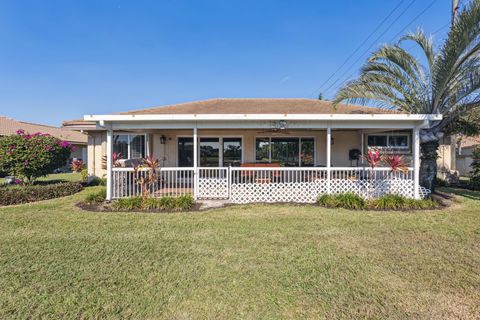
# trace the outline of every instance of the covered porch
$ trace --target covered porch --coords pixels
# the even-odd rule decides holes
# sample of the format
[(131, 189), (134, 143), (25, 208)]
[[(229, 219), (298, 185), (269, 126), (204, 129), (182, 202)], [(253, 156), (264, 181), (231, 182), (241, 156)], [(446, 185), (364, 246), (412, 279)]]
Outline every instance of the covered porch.
[[(150, 194), (155, 197), (191, 194), (197, 199), (224, 199), (234, 203), (265, 202), (315, 202), (319, 194), (353, 192), (365, 197), (376, 197), (390, 193), (398, 194), (411, 198), (422, 198), (430, 192), (419, 186), (419, 129), (430, 121), (429, 116), (419, 115), (230, 115), (223, 117), (214, 114), (203, 120), (200, 115), (187, 119), (174, 119), (164, 116), (112, 116), (99, 120), (99, 125), (106, 129), (106, 156), (107, 196), (108, 200), (139, 195), (141, 190), (135, 182), (135, 173), (132, 165), (140, 158), (150, 155), (160, 160), (160, 166), (157, 170), (157, 179), (151, 187)], [(370, 148), (380, 149), (387, 153), (402, 154), (408, 165), (408, 170), (401, 172), (385, 167), (370, 168), (361, 156)], [(123, 160), (114, 159), (113, 154), (124, 153)]]

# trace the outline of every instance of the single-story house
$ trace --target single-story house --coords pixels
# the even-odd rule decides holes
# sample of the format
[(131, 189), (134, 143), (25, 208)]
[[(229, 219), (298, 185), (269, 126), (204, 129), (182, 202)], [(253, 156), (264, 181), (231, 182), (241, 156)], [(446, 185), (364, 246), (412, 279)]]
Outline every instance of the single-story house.
[(33, 134), (38, 132), (48, 134), (61, 140), (70, 142), (72, 145), (76, 146), (76, 151), (72, 152), (71, 157), (73, 159), (80, 159), (87, 163), (87, 135), (78, 131), (66, 130), (65, 128), (61, 128), (40, 124), (25, 122), (9, 118), (5, 116), (0, 116), (0, 136), (13, 135), (19, 130), (23, 130), (27, 133)]
[[(235, 203), (258, 202), (314, 202), (319, 193), (350, 192), (379, 195), (386, 193), (398, 193), (410, 197), (419, 198), (429, 191), (419, 186), (419, 130), (431, 121), (441, 120), (441, 115), (408, 114), (380, 109), (343, 104), (334, 109), (330, 102), (310, 99), (212, 99), (104, 115), (85, 115), (83, 119), (63, 122), (65, 128), (85, 131), (88, 135), (89, 175), (107, 178), (107, 199), (132, 196), (139, 193), (133, 168), (139, 159), (150, 155), (161, 160), (157, 181), (150, 191), (155, 196), (191, 193), (198, 199), (227, 199)], [(377, 168), (371, 171), (362, 156), (370, 148), (381, 149), (385, 152), (404, 155), (409, 167), (407, 172), (391, 172), (390, 168)]]

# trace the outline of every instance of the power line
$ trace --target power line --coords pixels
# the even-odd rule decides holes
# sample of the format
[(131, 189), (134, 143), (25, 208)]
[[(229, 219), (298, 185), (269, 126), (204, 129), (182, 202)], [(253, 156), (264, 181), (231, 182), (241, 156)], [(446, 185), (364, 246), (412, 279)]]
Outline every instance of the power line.
[[(377, 41), (389, 30), (387, 28), (380, 36), (375, 39), (374, 43), (361, 54), (340, 77), (325, 90), (325, 94), (326, 93), (348, 73), (351, 69), (365, 54), (369, 53), (370, 49), (375, 45), (376, 45)], [(433, 0), (428, 6), (417, 15), (399, 32), (394, 36), (390, 42), (392, 42), (398, 35), (402, 33), (415, 21), (421, 16), (429, 9), (430, 9), (437, 0)], [(393, 25), (401, 16), (397, 17), (392, 23), (389, 27)], [(355, 74), (355, 72), (352, 73), (352, 74), (347, 77), (347, 79), (351, 77), (351, 76)], [(345, 80), (341, 83), (343, 84), (346, 80)], [(403, 13), (407, 10), (405, 10), (401, 13)], [(338, 88), (340, 86), (338, 86), (334, 88)]]
[[(362, 48), (365, 43), (370, 40), (370, 39), (383, 25), (392, 15), (403, 3), (406, 0), (401, 0), (390, 12), (370, 34), (362, 42), (345, 60), (319, 87), (312, 93), (312, 95), (318, 91), (343, 68), (352, 57)], [(415, 1), (417, 0), (412, 0), (411, 4)]]

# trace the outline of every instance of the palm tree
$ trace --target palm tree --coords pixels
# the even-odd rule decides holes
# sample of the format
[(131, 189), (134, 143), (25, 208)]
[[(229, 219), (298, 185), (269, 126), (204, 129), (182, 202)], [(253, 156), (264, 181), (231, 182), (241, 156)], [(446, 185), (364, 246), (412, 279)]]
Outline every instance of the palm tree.
[[(402, 37), (398, 43), (384, 45), (372, 54), (361, 69), (359, 77), (347, 83), (338, 91), (334, 100), (334, 106), (342, 101), (363, 104), (372, 104), (382, 108), (393, 109), (408, 113), (431, 114), (443, 114), (443, 120), (432, 122), (427, 129), (422, 129), (420, 136), (421, 152), (420, 184), (432, 190), (437, 169), (436, 162), (439, 140), (445, 133), (459, 133), (455, 123), (465, 119), (465, 115), (479, 110), (480, 104), (480, 0), (474, 0), (459, 15), (453, 24), (447, 38), (439, 48), (435, 49), (431, 38), (426, 36), (421, 30)], [(407, 40), (419, 46), (424, 58), (419, 60), (401, 46)]]

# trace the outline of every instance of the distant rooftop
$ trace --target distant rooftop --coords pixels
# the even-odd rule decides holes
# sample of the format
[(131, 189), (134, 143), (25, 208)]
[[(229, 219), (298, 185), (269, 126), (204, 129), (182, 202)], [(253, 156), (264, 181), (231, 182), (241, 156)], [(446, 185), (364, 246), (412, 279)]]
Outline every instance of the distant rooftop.
[(39, 132), (48, 134), (59, 139), (67, 141), (74, 143), (82, 144), (86, 144), (88, 139), (87, 135), (76, 131), (67, 130), (60, 128), (52, 126), (45, 125), (26, 122), (20, 121), (6, 117), (7, 116), (0, 116), (0, 136), (5, 135), (9, 135), (16, 134), (16, 131), (20, 129), (24, 130), (26, 132), (31, 134)]

